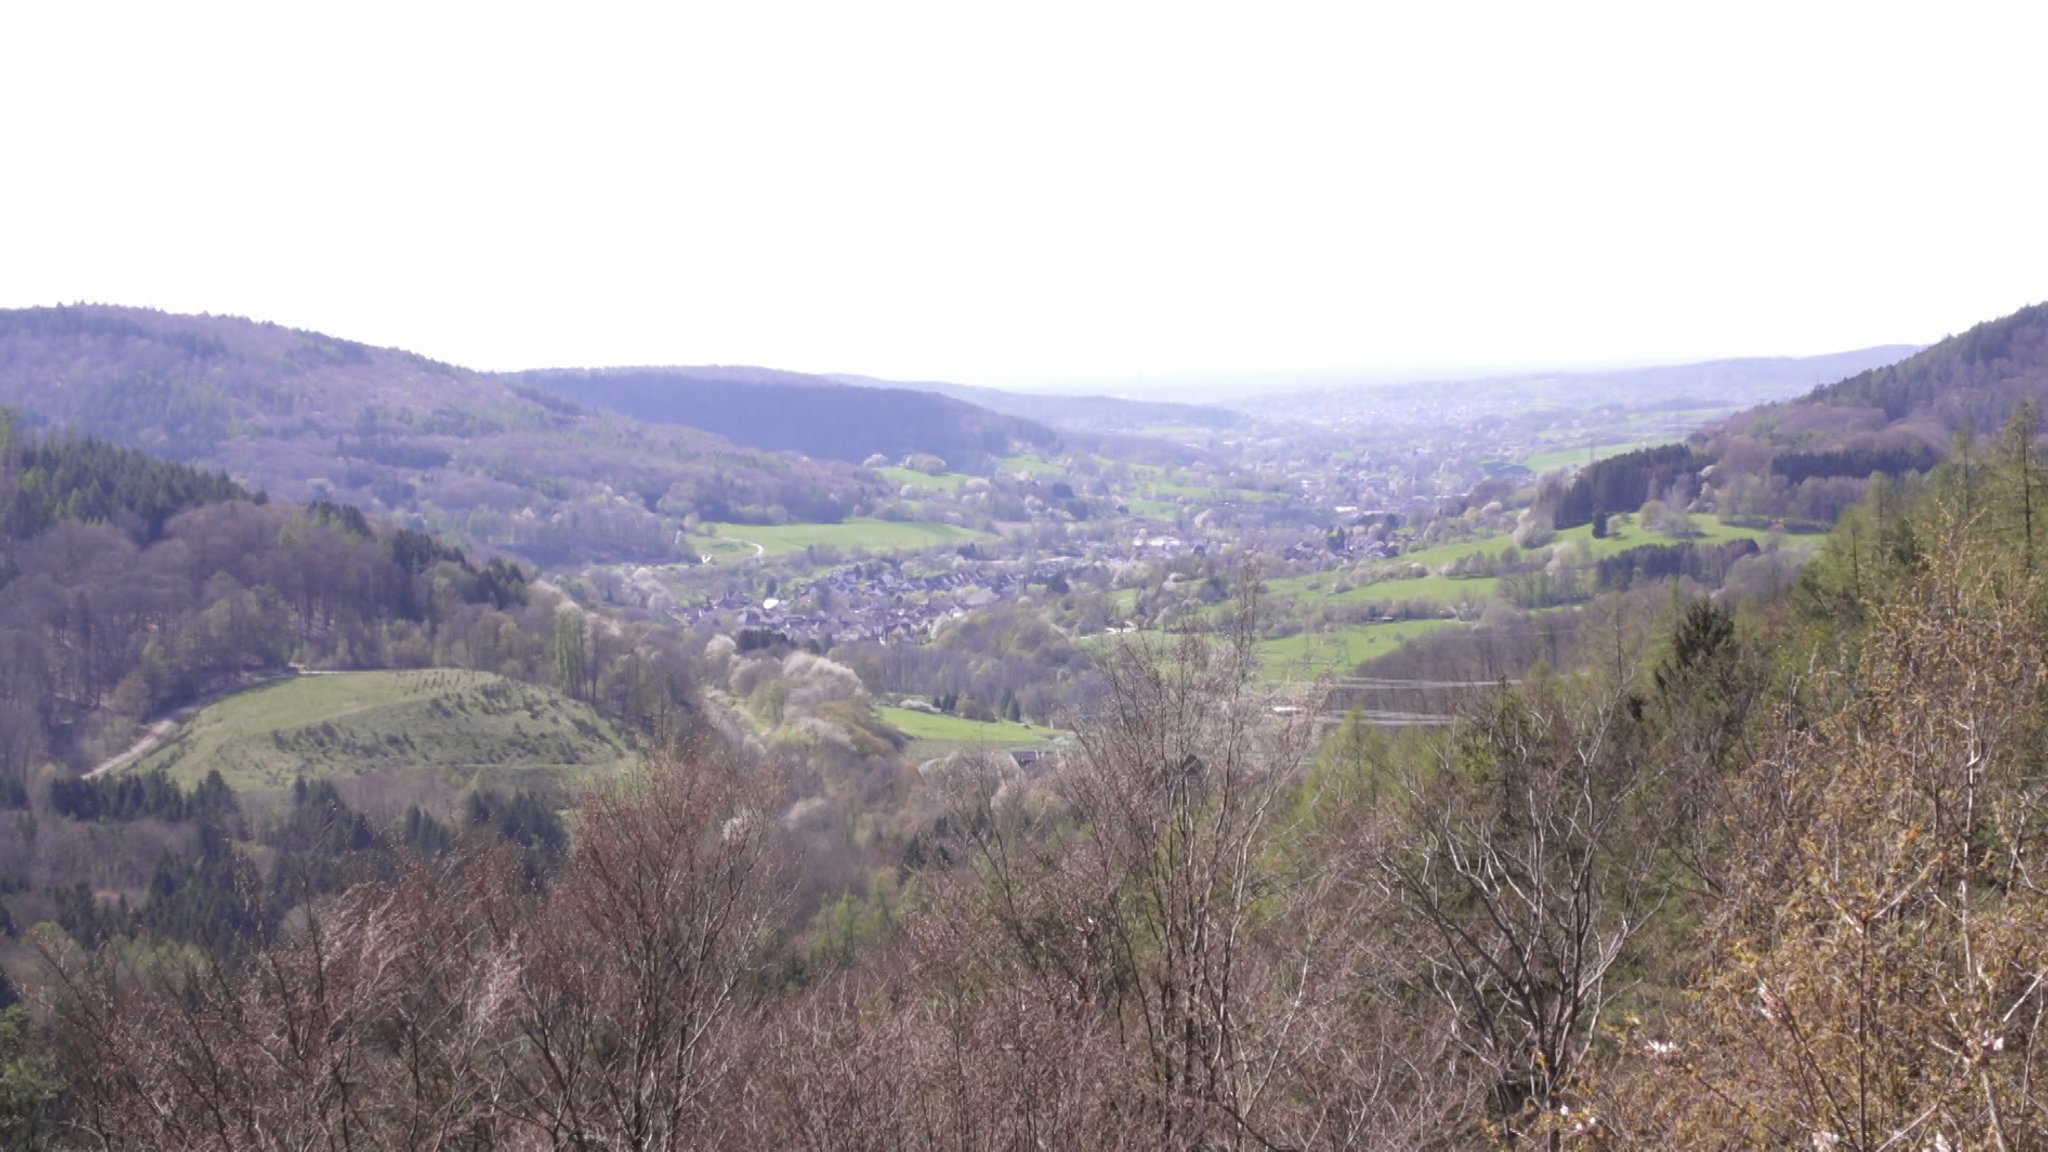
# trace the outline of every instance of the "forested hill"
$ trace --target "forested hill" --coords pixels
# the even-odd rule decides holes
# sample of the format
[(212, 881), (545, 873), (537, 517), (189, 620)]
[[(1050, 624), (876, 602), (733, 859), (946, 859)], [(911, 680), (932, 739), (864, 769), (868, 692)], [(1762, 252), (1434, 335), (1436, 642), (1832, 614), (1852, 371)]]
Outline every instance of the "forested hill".
[(655, 423), (688, 425), (761, 449), (798, 451), (812, 457), (859, 463), (875, 453), (895, 460), (913, 454), (935, 454), (956, 468), (977, 469), (990, 459), (1028, 448), (1050, 449), (1059, 439), (1052, 430), (1031, 420), (1001, 414), (962, 400), (904, 387), (857, 387), (828, 378), (754, 368), (696, 367), (537, 371), (519, 374), (514, 379), (568, 399)]
[(288, 500), (332, 499), (547, 562), (565, 556), (673, 559), (680, 518), (693, 512), (714, 520), (841, 519), (879, 485), (849, 466), (770, 455), (694, 429), (646, 424), (591, 410), (529, 386), (402, 352), (232, 317), (186, 316), (117, 307), (77, 306), (0, 311), (0, 404), (18, 408), (26, 424), (64, 428), (233, 475), (238, 481)]
[(1244, 424), (1244, 414), (1218, 406), (1105, 396), (1013, 392), (999, 389), (932, 381), (900, 382), (850, 375), (834, 375), (830, 379), (863, 387), (909, 389), (949, 397), (1000, 413), (1016, 416), (1064, 429), (1094, 432), (1136, 432), (1163, 425), (1221, 430)]
[(1923, 414), (1951, 430), (1967, 424), (1981, 431), (2002, 424), (2021, 397), (2040, 399), (2048, 392), (2048, 302), (2032, 306), (1951, 337), (1899, 363), (1866, 371), (1818, 389), (1801, 404), (1881, 411), (1891, 422)]
[(1561, 527), (1584, 522), (1595, 512), (1633, 512), (1631, 501), (1654, 500), (1664, 506), (1815, 527), (1827, 526), (1861, 498), (1871, 475), (1901, 476), (1929, 471), (1949, 454), (1965, 429), (1975, 438), (2000, 432), (2022, 401), (2048, 398), (2048, 305), (2036, 305), (1941, 341), (1894, 365), (1872, 368), (1816, 388), (1803, 398), (1751, 408), (1695, 434), (1687, 446), (1637, 452), (1603, 461), (1572, 481), (1554, 483), (1543, 503)]
[[(14, 413), (0, 408), (0, 541), (21, 542), (64, 520), (121, 524), (142, 540), (160, 537), (166, 521), (174, 514), (197, 505), (232, 500), (265, 501), (220, 473), (207, 473), (98, 440), (67, 437), (51, 441), (17, 434)], [(0, 575), (6, 572), (6, 562), (0, 559)]]
[(351, 505), (257, 502), (229, 480), (90, 439), (39, 436), (0, 425), (0, 807), (23, 794), (37, 766), (53, 760), (84, 768), (129, 745), (142, 722), (253, 675), (278, 675), (294, 665), (327, 668), (459, 666), (533, 681), (594, 705), (617, 723), (647, 731), (672, 726), (693, 703), (693, 688), (674, 677), (664, 638), (636, 625), (613, 629), (602, 649), (587, 640), (581, 613), (501, 559), (481, 563), (421, 532), (377, 524)]

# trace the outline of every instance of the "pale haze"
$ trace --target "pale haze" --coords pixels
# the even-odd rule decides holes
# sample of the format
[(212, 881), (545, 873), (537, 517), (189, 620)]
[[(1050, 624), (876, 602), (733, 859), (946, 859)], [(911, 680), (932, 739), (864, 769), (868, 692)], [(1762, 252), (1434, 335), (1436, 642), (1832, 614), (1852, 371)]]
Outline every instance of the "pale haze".
[(1350, 368), (1528, 364), (1807, 353), (1934, 339), (2048, 296), (2038, 54), (2048, 28), (2042, 5), (1711, 4), (1505, 5), (722, 4), (662, 5), (9, 5), (0, 16), (0, 97), (7, 109), (0, 307), (86, 301), (246, 315), (487, 368), (729, 362), (1016, 386)]

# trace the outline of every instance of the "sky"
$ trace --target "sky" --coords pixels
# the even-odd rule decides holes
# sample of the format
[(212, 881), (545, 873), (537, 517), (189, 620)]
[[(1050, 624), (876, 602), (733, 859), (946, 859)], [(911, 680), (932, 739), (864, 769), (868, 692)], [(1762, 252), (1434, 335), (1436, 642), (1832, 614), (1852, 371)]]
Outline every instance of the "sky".
[(250, 316), (482, 368), (723, 363), (1009, 386), (1166, 385), (1186, 377), (1465, 365), (1526, 366), (1815, 353), (1937, 338), (2048, 297), (2048, 175), (2038, 63), (2048, 4), (1624, 3), (944, 3), (226, 4), (202, 3), (15, 3), (0, 9), (0, 307), (84, 301)]

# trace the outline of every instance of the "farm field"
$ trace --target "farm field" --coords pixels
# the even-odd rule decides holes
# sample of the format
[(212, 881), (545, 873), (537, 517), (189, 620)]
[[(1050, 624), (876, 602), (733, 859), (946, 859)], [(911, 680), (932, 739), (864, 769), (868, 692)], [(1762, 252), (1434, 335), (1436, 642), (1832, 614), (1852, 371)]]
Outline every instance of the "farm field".
[(214, 703), (192, 715), (164, 744), (126, 770), (162, 770), (189, 787), (215, 768), (236, 791), (283, 789), (297, 779), (336, 778), (375, 772), (428, 772), (459, 788), (469, 786), (573, 788), (625, 768), (636, 759), (617, 733), (585, 705), (553, 692), (488, 673), (437, 669), (306, 675), (265, 685)]
[(752, 546), (758, 546), (762, 555), (780, 556), (817, 546), (829, 546), (847, 550), (859, 548), (871, 552), (916, 551), (976, 539), (988, 539), (987, 533), (954, 525), (924, 521), (890, 521), (857, 517), (837, 524), (798, 523), (774, 525), (714, 524), (714, 535), (690, 535), (690, 545), (701, 552), (709, 552), (708, 543), (736, 543), (746, 546), (743, 554), (754, 554)]
[(1521, 466), (1538, 475), (1558, 469), (1578, 466), (1641, 449), (1659, 446), (1673, 441), (1667, 436), (1647, 439), (1631, 439), (1593, 445), (1589, 448), (1584, 443), (1571, 447), (1562, 447), (1532, 454), (1518, 461)]
[(959, 473), (930, 474), (913, 469), (891, 466), (872, 470), (890, 483), (900, 488), (905, 486), (940, 491), (956, 491), (965, 485), (972, 477)]
[(1412, 638), (1448, 627), (1462, 626), (1456, 621), (1441, 619), (1422, 619), (1380, 624), (1350, 625), (1315, 633), (1306, 632), (1258, 643), (1261, 678), (1268, 682), (1311, 681), (1327, 673), (1345, 674), (1358, 664), (1389, 653)]
[(1352, 585), (1343, 592), (1332, 591), (1337, 581), (1351, 579), (1341, 572), (1328, 572), (1269, 581), (1267, 590), (1271, 596), (1286, 598), (1311, 598), (1340, 603), (1370, 603), (1412, 600), (1428, 601), (1447, 606), (1466, 601), (1482, 603), (1494, 595), (1500, 581), (1493, 577), (1451, 577), (1432, 575)]
[(759, 554), (753, 546), (734, 539), (717, 536), (693, 536), (687, 538), (688, 547), (701, 555), (717, 560), (734, 560), (750, 558)]
[(1602, 559), (1640, 546), (1685, 543), (1716, 544), (1745, 538), (1764, 545), (1770, 534), (1764, 530), (1727, 524), (1719, 516), (1701, 515), (1690, 517), (1697, 535), (1683, 538), (1672, 537), (1640, 527), (1633, 516), (1611, 519), (1609, 535), (1601, 539), (1592, 538), (1590, 525), (1583, 525), (1557, 533), (1556, 542), (1579, 541), (1587, 545), (1594, 559)]
[[(1355, 665), (1390, 653), (1413, 638), (1444, 629), (1466, 627), (1463, 622), (1444, 618), (1347, 625), (1257, 642), (1258, 678), (1267, 685), (1312, 681), (1326, 673), (1347, 674)], [(1092, 635), (1087, 642), (1097, 651), (1106, 654), (1119, 642), (1145, 648), (1163, 668), (1175, 658), (1175, 648), (1181, 637), (1176, 633), (1151, 628), (1129, 633)]]
[[(1479, 603), (1493, 597), (1500, 581), (1493, 577), (1453, 577), (1437, 574), (1439, 568), (1473, 555), (1495, 555), (1514, 545), (1510, 535), (1503, 534), (1482, 539), (1449, 543), (1392, 558), (1383, 565), (1386, 571), (1398, 572), (1408, 565), (1419, 565), (1428, 573), (1360, 584), (1353, 575), (1338, 570), (1269, 581), (1268, 592), (1278, 597), (1323, 599), (1344, 603), (1367, 603), (1418, 599), (1448, 606), (1468, 601)], [(1682, 540), (1640, 527), (1632, 517), (1612, 517), (1608, 536), (1595, 540), (1588, 524), (1557, 532), (1547, 548), (1572, 543), (1582, 546), (1591, 560), (1602, 560), (1638, 547), (1689, 542), (1711, 544), (1746, 538), (1763, 544), (1770, 534), (1763, 530), (1731, 525), (1714, 516), (1696, 516), (1691, 519), (1699, 534)], [(1340, 580), (1352, 585), (1343, 592), (1332, 591)]]
[(876, 713), (882, 721), (904, 733), (911, 741), (907, 753), (913, 760), (929, 759), (959, 748), (984, 748), (992, 750), (1045, 748), (1065, 733), (1056, 729), (1007, 721), (982, 722), (949, 715), (937, 715), (891, 706), (877, 706)]
[(1066, 474), (1064, 469), (1035, 455), (1021, 454), (1001, 458), (996, 462), (1000, 471), (1013, 474), (1021, 472), (1057, 478)]
[(1133, 515), (1143, 516), (1165, 521), (1173, 521), (1184, 509), (1183, 505), (1170, 501), (1134, 497), (1124, 501), (1125, 505)]

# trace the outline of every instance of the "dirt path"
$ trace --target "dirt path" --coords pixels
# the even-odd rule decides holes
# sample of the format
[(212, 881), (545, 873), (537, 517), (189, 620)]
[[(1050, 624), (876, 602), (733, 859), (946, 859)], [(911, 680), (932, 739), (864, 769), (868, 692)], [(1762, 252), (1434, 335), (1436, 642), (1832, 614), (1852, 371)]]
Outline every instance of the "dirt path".
[(229, 696), (303, 675), (332, 674), (294, 669), (290, 672), (273, 675), (223, 688), (173, 710), (151, 724), (137, 741), (120, 753), (103, 761), (82, 775), (90, 779), (120, 770), (142, 759), (159, 747), (170, 734), (196, 711)]

